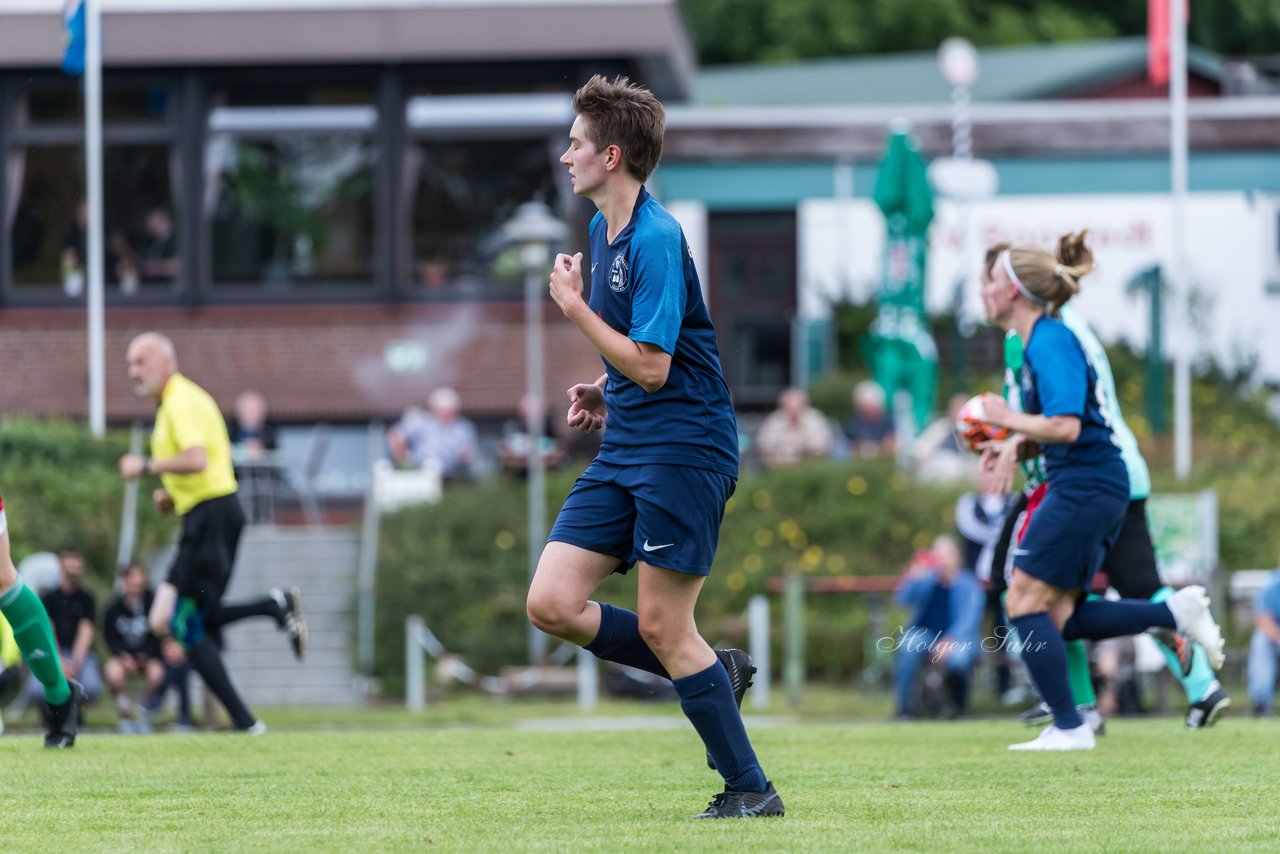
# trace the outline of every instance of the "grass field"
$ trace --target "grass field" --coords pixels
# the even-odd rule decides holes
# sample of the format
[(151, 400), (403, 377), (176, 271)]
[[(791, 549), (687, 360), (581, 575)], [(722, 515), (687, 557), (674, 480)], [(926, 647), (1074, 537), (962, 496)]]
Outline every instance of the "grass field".
[(1275, 851), (1280, 834), (1280, 720), (1227, 719), (1213, 730), (1189, 733), (1173, 718), (1114, 721), (1093, 753), (1009, 754), (1006, 744), (1027, 737), (1029, 731), (1005, 721), (903, 724), (762, 719), (751, 722), (757, 749), (788, 807), (786, 818), (711, 823), (691, 820), (720, 787), (719, 777), (705, 768), (697, 737), (673, 715), (637, 719), (638, 728), (603, 730), (610, 718), (542, 718), (480, 726), (405, 726), (401, 717), (379, 728), (278, 726), (261, 739), (223, 733), (129, 737), (90, 733), (70, 752), (43, 751), (34, 731), (0, 737), (0, 796), (6, 820), (0, 838), (1, 850), (178, 851), (548, 850), (741, 851)]

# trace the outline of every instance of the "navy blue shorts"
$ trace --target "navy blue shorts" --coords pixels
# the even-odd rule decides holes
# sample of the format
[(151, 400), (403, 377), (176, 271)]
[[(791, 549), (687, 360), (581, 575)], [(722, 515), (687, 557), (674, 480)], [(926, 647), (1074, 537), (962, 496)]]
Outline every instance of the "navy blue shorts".
[(620, 565), (616, 571), (626, 573), (636, 561), (684, 573), (704, 576), (710, 573), (718, 543), (719, 530), (727, 501), (736, 487), (736, 480), (715, 471), (671, 465), (653, 464), (623, 466), (593, 461), (580, 477), (561, 509), (547, 541), (567, 543), (596, 553), (617, 557)]
[(1129, 504), (1128, 499), (1094, 491), (1088, 491), (1051, 485), (1043, 499), (1033, 511), (1024, 535), (1012, 551), (1014, 567), (1046, 583), (1063, 590), (1090, 590), (1094, 575), (1117, 538)]

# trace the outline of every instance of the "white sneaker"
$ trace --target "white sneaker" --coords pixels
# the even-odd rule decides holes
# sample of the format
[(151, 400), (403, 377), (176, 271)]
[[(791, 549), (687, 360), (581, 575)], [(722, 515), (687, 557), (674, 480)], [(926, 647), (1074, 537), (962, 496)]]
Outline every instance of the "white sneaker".
[(1073, 729), (1063, 730), (1055, 726), (1050, 726), (1043, 730), (1036, 739), (1028, 742), (1010, 745), (1008, 750), (1021, 751), (1061, 751), (1094, 749), (1096, 743), (1094, 733), (1087, 722)]
[(240, 731), (251, 736), (261, 736), (267, 732), (267, 727), (264, 722), (260, 720), (256, 720), (254, 724), (248, 728)]
[(1181, 589), (1165, 600), (1177, 623), (1178, 631), (1203, 647), (1214, 670), (1219, 670), (1225, 662), (1224, 641), (1219, 627), (1211, 615), (1209, 608), (1210, 602), (1203, 587), (1194, 585)]
[(1095, 736), (1104, 736), (1106, 733), (1106, 722), (1097, 707), (1093, 705), (1086, 705), (1077, 707), (1078, 712), (1081, 716), (1085, 724), (1088, 726)]

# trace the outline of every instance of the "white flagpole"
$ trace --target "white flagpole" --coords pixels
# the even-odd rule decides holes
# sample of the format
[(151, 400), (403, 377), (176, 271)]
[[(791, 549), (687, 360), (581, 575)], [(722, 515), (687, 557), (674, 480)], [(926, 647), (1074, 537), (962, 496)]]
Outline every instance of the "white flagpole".
[(104, 198), (102, 166), (102, 49), (100, 0), (85, 0), (85, 147), (87, 206), (87, 262), (88, 284), (87, 290), (89, 398), (89, 425), (94, 436), (102, 437), (105, 432), (104, 313)]
[(1173, 297), (1166, 304), (1173, 308), (1174, 328), (1181, 330), (1174, 351), (1174, 431), (1175, 471), (1178, 479), (1186, 479), (1192, 466), (1191, 382), (1190, 369), (1192, 334), (1189, 312), (1191, 286), (1185, 242), (1185, 220), (1188, 185), (1188, 157), (1186, 0), (1169, 0), (1169, 44), (1170, 146), (1173, 255), (1172, 273)]

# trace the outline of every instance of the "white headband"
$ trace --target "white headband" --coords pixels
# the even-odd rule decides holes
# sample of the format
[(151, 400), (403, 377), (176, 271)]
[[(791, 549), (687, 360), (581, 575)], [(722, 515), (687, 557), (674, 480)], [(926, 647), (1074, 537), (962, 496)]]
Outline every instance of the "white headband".
[(1007, 276), (1021, 294), (1034, 304), (1042, 308), (1048, 306), (1049, 302), (1033, 294), (1025, 287), (1016, 274), (1012, 265), (1010, 258), (1010, 252), (1006, 249), (1001, 254), (1000, 259)]

